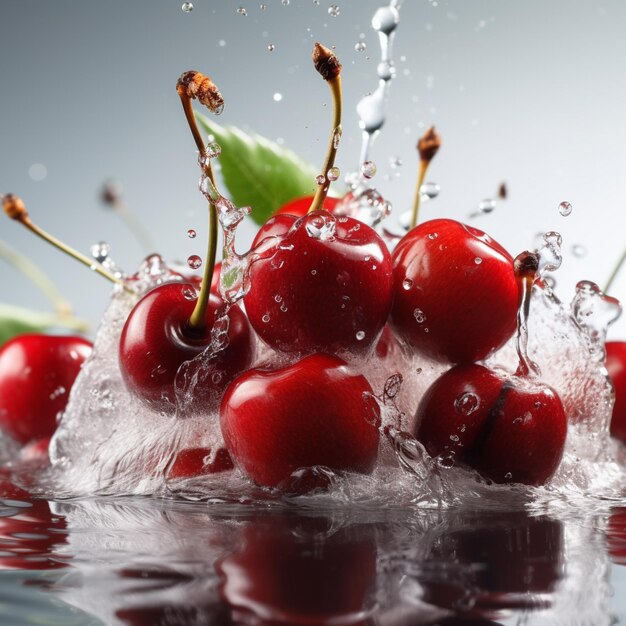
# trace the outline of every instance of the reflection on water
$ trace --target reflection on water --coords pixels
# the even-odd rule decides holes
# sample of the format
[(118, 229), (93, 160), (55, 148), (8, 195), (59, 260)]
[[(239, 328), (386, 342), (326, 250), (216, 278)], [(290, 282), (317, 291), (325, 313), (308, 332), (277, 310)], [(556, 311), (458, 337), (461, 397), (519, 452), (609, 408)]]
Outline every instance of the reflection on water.
[(509, 513), (411, 510), (334, 511), (322, 513), (208, 505), (141, 498), (52, 502), (29, 500), (28, 494), (3, 477), (0, 513), (0, 624), (107, 624), (137, 626), (264, 625), (350, 625), (371, 626), (539, 624), (609, 625), (620, 611), (619, 591), (608, 584), (609, 571), (626, 564), (626, 508), (586, 515)]

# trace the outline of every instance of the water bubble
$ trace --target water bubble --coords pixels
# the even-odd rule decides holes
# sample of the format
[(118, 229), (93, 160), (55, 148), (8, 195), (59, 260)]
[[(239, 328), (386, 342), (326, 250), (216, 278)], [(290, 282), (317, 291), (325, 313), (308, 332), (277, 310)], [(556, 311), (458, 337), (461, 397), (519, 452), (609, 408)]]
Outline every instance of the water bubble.
[(31, 180), (38, 182), (43, 181), (47, 176), (47, 170), (46, 166), (40, 163), (36, 163), (29, 166), (28, 174)]
[(332, 182), (337, 181), (340, 175), (340, 171), (339, 168), (335, 166), (335, 167), (330, 168), (327, 173), (328, 180)]
[(478, 212), (484, 214), (489, 214), (495, 210), (497, 204), (495, 199), (488, 198), (481, 201), (478, 205)]
[(247, 10), (243, 7), (241, 6), (236, 9), (237, 14), (244, 16), (247, 16)]
[(365, 332), (363, 331), (358, 331), (356, 334), (356, 338), (358, 341), (362, 341), (365, 337)]
[(321, 174), (317, 176), (315, 180), (318, 185), (323, 185), (325, 182), (325, 176)]
[(283, 302), (280, 306), (280, 311), (283, 312), (287, 312), (288, 308), (286, 304)]
[(357, 52), (362, 52), (366, 50), (366, 44), (363, 42), (357, 42), (354, 47), (354, 50)]
[(450, 454), (445, 454), (437, 457), (437, 463), (441, 468), (446, 469), (451, 469), (455, 464), (455, 458), (453, 454), (449, 453)]
[(280, 102), (283, 98), (282, 94), (278, 92), (277, 92), (273, 94), (273, 100), (276, 102)]
[(424, 313), (421, 309), (417, 308), (413, 311), (414, 319), (419, 323), (423, 323), (426, 319), (426, 317)]
[(323, 213), (306, 218), (305, 228), (308, 235), (312, 238), (324, 241), (329, 241), (335, 239), (336, 227), (336, 220), (332, 215)]
[(389, 36), (397, 27), (399, 20), (399, 12), (395, 7), (389, 6), (383, 6), (377, 10), (372, 19), (371, 24), (373, 29)]
[(182, 290), (182, 294), (185, 299), (191, 301), (197, 300), (198, 297), (198, 293), (195, 288), (190, 285), (186, 285)]
[(449, 438), (452, 442), (457, 443), (460, 441), (460, 437), (458, 436), (459, 435), (453, 434), (449, 436)]
[(436, 239), (438, 237), (438, 233), (434, 232), (428, 234), (428, 238), (432, 240)]
[(267, 5), (265, 4), (260, 4), (260, 9), (261, 11), (265, 11), (267, 9)]
[(282, 0), (282, 5), (284, 6), (288, 6), (290, 4), (290, 0)]
[(392, 79), (395, 75), (396, 71), (395, 67), (391, 61), (381, 61), (377, 66), (377, 74), (379, 78), (384, 81), (388, 81)]
[(99, 263), (104, 263), (107, 259), (110, 253), (110, 245), (105, 242), (99, 242), (92, 245), (90, 249), (90, 253), (93, 259)]
[(340, 126), (335, 129), (333, 136), (333, 148), (336, 149), (339, 147), (342, 135), (342, 129)]
[(206, 156), (210, 159), (216, 158), (220, 156), (221, 152), (221, 147), (217, 142), (212, 142), (207, 145), (206, 150)]
[(274, 51), (276, 47), (275, 44), (271, 43), (267, 45), (267, 49), (269, 52), (273, 52)]
[(377, 171), (376, 164), (372, 161), (367, 160), (362, 164), (360, 169), (362, 174), (365, 178), (370, 179), (374, 177)]
[(482, 258), (478, 257), (477, 256), (474, 260), (475, 264), (480, 265), (482, 262)]
[(505, 480), (510, 480), (514, 477), (513, 476), (511, 472), (507, 472), (504, 476)]
[(221, 47), (225, 47), (226, 45), (226, 41), (224, 39), (220, 39), (218, 42), (218, 45)]
[(408, 290), (410, 290), (413, 285), (413, 281), (411, 279), (405, 278), (402, 283), (403, 289)]
[(311, 275), (314, 276), (317, 274), (317, 270), (313, 269), (310, 272)]
[(435, 198), (439, 195), (440, 191), (440, 187), (437, 183), (433, 182), (426, 182), (420, 186), (420, 195), (430, 200)]
[(403, 164), (402, 160), (398, 157), (390, 157), (389, 162), (392, 169), (396, 169), (400, 168)]
[(278, 294), (277, 293), (274, 297), (274, 300), (278, 303), (280, 303), (282, 300), (282, 296), (281, 296)]
[(469, 392), (467, 392), (457, 397), (454, 403), (455, 410), (460, 414), (468, 416), (475, 412), (479, 407), (480, 402), (478, 397), (474, 394)]
[(328, 14), (332, 17), (336, 17), (340, 15), (340, 8), (337, 4), (333, 4), (329, 6), (328, 10)]
[(202, 263), (202, 259), (200, 256), (196, 255), (192, 255), (188, 257), (187, 262), (188, 266), (192, 269), (197, 269), (201, 267)]
[(187, 232), (187, 234), (188, 238), (192, 239), (196, 237), (197, 235), (196, 231), (193, 229), (189, 229)]
[(569, 216), (572, 212), (572, 204), (567, 201), (562, 201), (559, 205), (558, 209), (561, 216), (565, 217)]
[(194, 6), (193, 5), (191, 2), (184, 2), (181, 7), (182, 11), (185, 13), (189, 13), (192, 11), (193, 11)]
[(574, 244), (572, 247), (572, 254), (577, 258), (582, 258), (586, 256), (587, 252), (587, 250), (585, 246), (581, 244)]

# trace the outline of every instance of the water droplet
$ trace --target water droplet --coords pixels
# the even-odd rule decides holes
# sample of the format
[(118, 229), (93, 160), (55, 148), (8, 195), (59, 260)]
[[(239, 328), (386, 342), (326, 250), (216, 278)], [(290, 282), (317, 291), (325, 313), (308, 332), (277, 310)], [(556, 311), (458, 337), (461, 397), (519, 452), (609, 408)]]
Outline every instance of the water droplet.
[(188, 300), (191, 301), (197, 300), (198, 296), (198, 294), (195, 288), (191, 285), (187, 285), (183, 287), (182, 292), (183, 297)]
[(423, 323), (426, 319), (426, 317), (422, 310), (418, 308), (416, 308), (413, 312), (414, 317), (417, 322), (419, 323)]
[(282, 0), (282, 5), (284, 6), (288, 6), (290, 4), (290, 0)]
[(192, 239), (196, 237), (197, 235), (196, 231), (193, 229), (189, 229), (187, 232), (187, 234), (188, 238)]
[(202, 264), (202, 259), (200, 256), (196, 255), (192, 255), (188, 257), (187, 262), (188, 266), (194, 270), (200, 268)]
[(96, 261), (101, 264), (106, 261), (110, 253), (110, 245), (105, 242), (99, 242), (92, 245), (90, 251), (92, 257)]
[(569, 216), (572, 212), (572, 204), (567, 201), (562, 201), (559, 205), (558, 209), (561, 216), (565, 217)]
[(505, 480), (510, 480), (514, 477), (513, 476), (511, 472), (507, 472), (504, 476)]
[(337, 4), (333, 4), (329, 6), (328, 10), (328, 14), (332, 17), (338, 17), (340, 14), (340, 8)]
[(277, 293), (274, 297), (275, 302), (280, 303), (282, 300), (282, 296), (281, 296), (278, 294)]
[(193, 11), (194, 6), (193, 5), (191, 2), (184, 2), (181, 7), (182, 11), (185, 13), (189, 13), (192, 11)]
[(325, 176), (321, 174), (317, 176), (315, 180), (318, 185), (323, 185), (325, 182)]
[(365, 337), (365, 332), (363, 331), (358, 331), (356, 334), (356, 338), (358, 341), (362, 341)]
[(457, 397), (454, 403), (454, 407), (457, 412), (463, 415), (469, 416), (476, 411), (479, 407), (480, 402), (478, 397), (474, 394), (469, 392), (467, 392)]
[(273, 94), (273, 100), (276, 102), (280, 102), (283, 98), (282, 94), (278, 92), (277, 92)]
[(484, 214), (488, 214), (494, 211), (497, 205), (496, 200), (488, 198), (481, 201), (478, 205), (478, 212)]
[(391, 157), (389, 160), (390, 165), (392, 169), (396, 169), (400, 168), (403, 164), (402, 160), (398, 157)]
[(226, 41), (222, 39), (218, 41), (219, 48), (220, 47), (225, 47), (226, 45)]
[(206, 150), (206, 156), (210, 159), (216, 158), (220, 156), (221, 152), (221, 147), (217, 142), (212, 142), (207, 145)]
[(456, 443), (460, 441), (460, 439), (458, 435), (454, 434), (451, 434), (449, 438), (452, 442)]
[(276, 45), (272, 43), (271, 43), (267, 45), (267, 49), (270, 53), (271, 52), (275, 51)]
[(40, 163), (36, 163), (29, 166), (28, 174), (31, 180), (38, 182), (43, 181), (47, 176), (47, 170), (46, 166)]
[(433, 233), (429, 233), (428, 238), (432, 240), (436, 239), (438, 237), (438, 233), (434, 232)]
[(261, 11), (265, 11), (267, 9), (267, 5), (265, 4), (260, 4), (260, 9)]
[(440, 191), (440, 187), (437, 183), (433, 182), (426, 182), (420, 186), (420, 193), (422, 197), (426, 197), (427, 199), (431, 200), (435, 198), (439, 195)]
[(399, 14), (397, 8), (390, 6), (383, 6), (377, 10), (372, 19), (371, 24), (373, 29), (389, 36), (396, 28), (399, 21)]
[(361, 173), (365, 178), (370, 179), (374, 177), (377, 171), (376, 164), (372, 161), (365, 161), (361, 166)]
[(474, 260), (475, 264), (480, 265), (482, 262), (482, 258), (478, 257), (477, 256)]
[(342, 129), (340, 126), (335, 129), (333, 136), (333, 146), (336, 150), (339, 147), (342, 135)]
[(247, 16), (247, 10), (243, 7), (241, 6), (237, 8), (236, 11), (239, 15), (246, 16)]
[(270, 320), (270, 316), (267, 314), (266, 314), (262, 316), (262, 320), (264, 323), (268, 323)]
[(280, 311), (283, 312), (287, 312), (288, 308), (286, 304), (283, 302), (280, 307)]
[(317, 273), (318, 272), (314, 269), (313, 269), (310, 271), (311, 275), (315, 276)]
[(441, 456), (437, 457), (437, 463), (441, 468), (446, 469), (451, 469), (455, 464), (455, 458), (453, 454), (446, 454)]
[(327, 173), (327, 175), (328, 179), (332, 182), (337, 181), (340, 175), (340, 170), (337, 166), (330, 168)]
[(577, 258), (582, 258), (586, 256), (587, 252), (587, 250), (585, 246), (581, 244), (574, 244), (572, 247), (572, 254)]
[(542, 276), (547, 272), (552, 272), (557, 270), (561, 266), (562, 260), (561, 246), (562, 242), (562, 238), (560, 234), (554, 231), (549, 231), (543, 235), (544, 245), (537, 251), (540, 255), (539, 272)]
[(366, 44), (363, 42), (357, 42), (354, 47), (354, 50), (357, 52), (362, 52), (366, 50)]
[(410, 290), (413, 285), (413, 281), (411, 279), (405, 278), (403, 281), (402, 285), (405, 290)]
[(551, 275), (548, 274), (544, 276), (544, 281), (547, 287), (553, 290), (556, 286), (556, 282), (555, 278)]

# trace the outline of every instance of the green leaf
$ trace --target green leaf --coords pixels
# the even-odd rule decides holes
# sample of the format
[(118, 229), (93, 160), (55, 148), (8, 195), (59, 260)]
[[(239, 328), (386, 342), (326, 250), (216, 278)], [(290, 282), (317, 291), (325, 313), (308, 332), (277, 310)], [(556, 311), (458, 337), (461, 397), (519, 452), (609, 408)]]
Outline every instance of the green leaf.
[(223, 127), (199, 113), (195, 113), (197, 120), (207, 133), (213, 135), (222, 149), (219, 159), (223, 181), (231, 200), (239, 207), (246, 206), (252, 207), (251, 219), (261, 225), (282, 205), (298, 197), (315, 193), (316, 189), (315, 178), (317, 174), (315, 168), (301, 159), (293, 152), (259, 135), (251, 135), (233, 126)]
[(86, 331), (86, 325), (83, 321), (71, 316), (61, 317), (52, 313), (43, 313), (17, 306), (0, 303), (0, 345), (4, 344), (8, 340), (15, 336), (26, 333), (36, 333), (56, 327), (62, 327), (77, 331)]

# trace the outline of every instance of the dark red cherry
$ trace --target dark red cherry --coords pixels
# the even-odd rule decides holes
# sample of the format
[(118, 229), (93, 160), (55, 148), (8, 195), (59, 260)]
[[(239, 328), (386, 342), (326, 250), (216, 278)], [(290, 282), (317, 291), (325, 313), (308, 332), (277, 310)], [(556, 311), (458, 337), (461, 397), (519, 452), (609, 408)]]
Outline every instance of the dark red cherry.
[(396, 334), (421, 354), (442, 362), (458, 363), (482, 360), (505, 343), (515, 331), (518, 305), (518, 290), (513, 267), (513, 260), (506, 250), (482, 231), (448, 219), (437, 219), (420, 224), (412, 230), (400, 241), (393, 254), (394, 300), (391, 316), (391, 324)]
[[(283, 214), (298, 217), (304, 216), (308, 211), (315, 196), (303, 196), (290, 201), (282, 206), (274, 212), (274, 216)], [(341, 199), (339, 198), (330, 197), (326, 196), (324, 200), (323, 207), (327, 211), (332, 212)]]
[(307, 353), (320, 351), (334, 353), (345, 351), (361, 353), (367, 350), (378, 337), (386, 321), (391, 307), (392, 290), (391, 257), (384, 243), (372, 228), (352, 218), (336, 218), (326, 211), (315, 211), (297, 220), (293, 216), (280, 215), (268, 221), (255, 237), (254, 246), (270, 236), (259, 259), (252, 262), (250, 269), (250, 288), (243, 301), (251, 324), (262, 339), (273, 348), (284, 352)]
[[(189, 283), (169, 283), (158, 287), (149, 292), (135, 305), (124, 326), (120, 341), (119, 356), (122, 375), (128, 388), (149, 405), (158, 410), (172, 411), (176, 408), (175, 379), (180, 366), (203, 352), (211, 341), (211, 329), (214, 323), (216, 312), (222, 304), (218, 297), (211, 293), (207, 310), (205, 330), (198, 332), (192, 330), (187, 324), (196, 304), (194, 287)], [(228, 344), (223, 350), (218, 351), (203, 370), (202, 381), (194, 388), (193, 406), (208, 411), (218, 404), (224, 389), (235, 376), (249, 366), (253, 357), (253, 341), (245, 315), (239, 307), (235, 306), (228, 311)]]
[(321, 354), (313, 354), (285, 368), (272, 371), (251, 370), (238, 377), (225, 392), (221, 407), (221, 425), (225, 443), (235, 463), (248, 477), (259, 485), (271, 487), (287, 482), (294, 471), (306, 467), (323, 466), (333, 471), (372, 472), (378, 454), (380, 413), (369, 384), (363, 376), (353, 373), (341, 359)]
[(91, 353), (92, 345), (82, 338), (73, 336), (55, 336), (39, 334), (28, 334), (15, 337), (0, 348), (0, 427), (12, 437), (23, 444), (39, 439), (51, 437), (57, 426), (57, 415), (65, 409), (71, 388), (84, 362)]
[(178, 478), (185, 478), (213, 474), (233, 469), (234, 465), (228, 452), (225, 448), (219, 448), (213, 457), (211, 448), (186, 448), (177, 453), (175, 460), (168, 472), (167, 477), (171, 479)]
[(606, 367), (614, 387), (615, 395), (615, 401), (613, 409), (610, 429), (611, 435), (626, 444), (626, 342), (620, 341), (606, 342)]
[(531, 379), (512, 377), (507, 379), (480, 365), (457, 365), (440, 377), (425, 394), (417, 410), (417, 437), (425, 446), (430, 455), (454, 458), (477, 470), (483, 475), (498, 483), (515, 482), (539, 486), (549, 480), (556, 470), (562, 456), (567, 432), (567, 421), (560, 398), (552, 388)]

